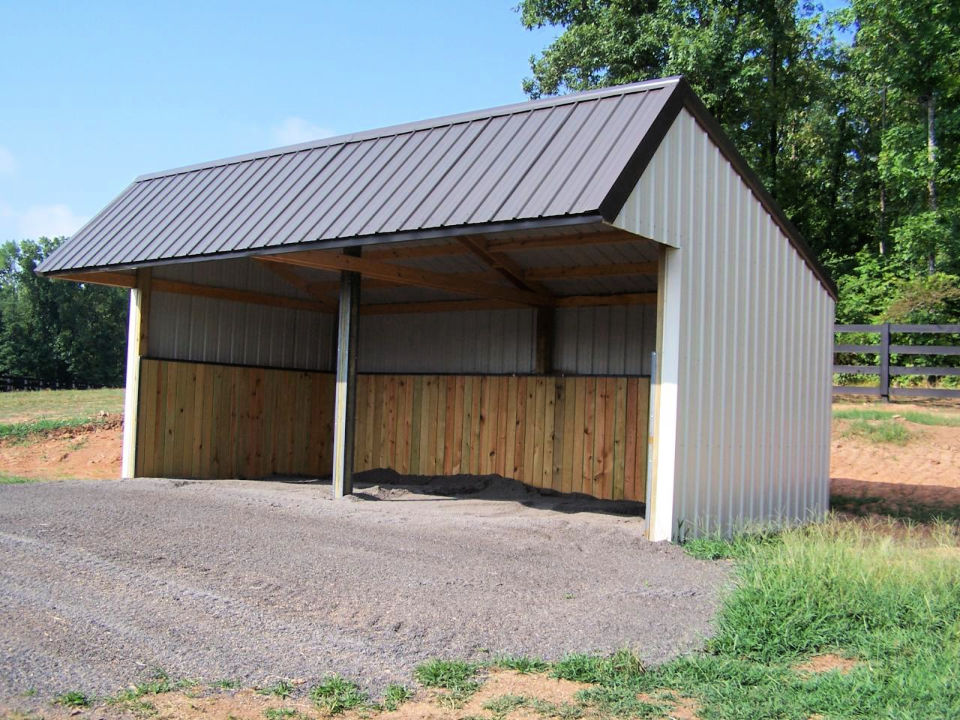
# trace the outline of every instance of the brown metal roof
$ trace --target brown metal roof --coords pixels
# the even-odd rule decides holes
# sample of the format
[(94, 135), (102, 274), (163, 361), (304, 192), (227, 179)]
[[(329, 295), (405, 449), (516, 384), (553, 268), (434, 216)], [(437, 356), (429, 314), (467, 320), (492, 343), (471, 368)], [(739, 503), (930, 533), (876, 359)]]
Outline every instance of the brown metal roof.
[(42, 265), (42, 272), (103, 268), (297, 246), (357, 238), (383, 241), (382, 236), (458, 229), (471, 231), (524, 221), (597, 220), (602, 203), (665, 107), (679, 80), (672, 78), (532, 102), (355, 134), (141, 176)]
[(615, 218), (682, 107), (692, 112), (759, 198), (829, 292), (836, 298), (836, 288), (796, 230), (683, 79), (675, 77), (516, 104), (321, 140), (141, 176), (38, 268), (44, 274), (161, 264), (191, 260), (510, 231), (595, 225)]

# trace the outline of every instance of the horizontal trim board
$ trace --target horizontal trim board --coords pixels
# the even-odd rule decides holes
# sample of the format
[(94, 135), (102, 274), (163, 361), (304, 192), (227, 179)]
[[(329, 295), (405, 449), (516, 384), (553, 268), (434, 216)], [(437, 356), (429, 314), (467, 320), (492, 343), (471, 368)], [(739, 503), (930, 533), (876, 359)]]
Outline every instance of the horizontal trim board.
[(918, 375), (929, 376), (960, 376), (960, 368), (956, 367), (909, 367), (891, 366), (889, 370), (891, 375), (900, 376), (914, 376)]
[(921, 397), (933, 397), (960, 398), (960, 389), (926, 388), (904, 388), (890, 387), (890, 396)]
[(832, 389), (834, 395), (873, 395), (880, 396), (881, 392), (879, 387), (859, 386), (834, 386)]
[(960, 355), (960, 346), (926, 346), (904, 345), (895, 345), (891, 344), (889, 351), (892, 354), (923, 355), (944, 355), (955, 356)]

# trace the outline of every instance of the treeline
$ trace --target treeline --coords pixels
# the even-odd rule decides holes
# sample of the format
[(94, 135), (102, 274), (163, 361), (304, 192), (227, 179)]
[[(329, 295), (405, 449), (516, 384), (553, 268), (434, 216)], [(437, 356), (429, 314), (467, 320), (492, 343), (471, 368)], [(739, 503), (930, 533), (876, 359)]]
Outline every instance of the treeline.
[(960, 322), (960, 37), (960, 3), (955, 0), (854, 0), (846, 7), (829, 13), (813, 3), (794, 0), (522, 0), (519, 10), (525, 27), (556, 26), (562, 30), (555, 41), (531, 61), (532, 73), (524, 88), (533, 97), (678, 74), (685, 76), (831, 272), (840, 287), (837, 321)]
[(42, 238), (38, 241), (7, 242), (0, 246), (0, 375), (25, 376), (63, 385), (123, 386), (124, 379), (127, 309), (127, 294), (121, 289), (51, 280), (37, 276), (34, 271), (41, 261), (61, 243), (63, 238), (52, 239)]

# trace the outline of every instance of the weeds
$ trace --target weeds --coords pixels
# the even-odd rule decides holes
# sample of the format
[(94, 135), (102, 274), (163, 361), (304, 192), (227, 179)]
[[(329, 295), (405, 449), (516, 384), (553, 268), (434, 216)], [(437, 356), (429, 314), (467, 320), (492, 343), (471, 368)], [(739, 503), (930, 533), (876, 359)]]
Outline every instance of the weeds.
[(582, 654), (569, 655), (555, 664), (550, 675), (554, 677), (579, 682), (612, 687), (618, 687), (632, 684), (646, 672), (642, 662), (631, 650), (623, 649), (608, 657)]
[(843, 432), (843, 437), (852, 437), (861, 438), (873, 443), (904, 445), (916, 434), (894, 419), (878, 420), (874, 421), (863, 419), (851, 420)]
[(518, 708), (528, 706), (529, 701), (525, 696), (506, 694), (492, 699), (483, 704), (483, 709), (492, 713), (494, 717), (501, 718)]
[(257, 694), (274, 696), (285, 699), (291, 695), (294, 689), (292, 684), (283, 678), (272, 685), (256, 689)]
[(56, 704), (64, 707), (77, 708), (83, 708), (90, 707), (91, 703), (91, 698), (83, 692), (73, 690), (66, 692), (56, 696), (53, 701)]
[(582, 690), (577, 693), (577, 700), (589, 707), (594, 708), (604, 715), (619, 717), (641, 718), (662, 717), (666, 706), (639, 700), (637, 690), (626, 687), (600, 687)]
[(37, 478), (31, 478), (19, 476), (14, 476), (0, 475), (0, 485), (26, 484), (29, 483), (36, 482)]
[(437, 696), (437, 703), (442, 707), (453, 709), (460, 709), (480, 687), (480, 683), (474, 679), (478, 668), (475, 664), (454, 660), (431, 660), (416, 667), (414, 675), (418, 682), (425, 687), (441, 688), (449, 691)]
[(549, 669), (549, 665), (541, 660), (522, 656), (503, 656), (495, 659), (492, 663), (494, 667), (511, 670), (522, 674), (533, 673), (540, 673), (545, 672)]
[(405, 686), (398, 684), (391, 684), (386, 689), (382, 705), (386, 710), (391, 711), (397, 710), (401, 705), (413, 697), (413, 692)]
[(892, 411), (872, 409), (849, 408), (833, 409), (833, 418), (839, 420), (852, 420), (881, 421), (894, 419), (894, 416), (899, 416), (911, 423), (933, 426), (960, 426), (960, 415), (952, 415), (931, 413), (909, 410), (898, 410)]
[(780, 532), (766, 530), (741, 532), (729, 538), (714, 534), (687, 540), (683, 546), (686, 553), (695, 558), (707, 560), (732, 560), (745, 558), (759, 546), (774, 544), (779, 542)]
[(283, 720), (287, 718), (296, 719), (305, 717), (302, 713), (293, 708), (269, 708), (264, 711), (264, 716), (269, 720)]
[(9, 424), (0, 424), (0, 440), (8, 439), (21, 442), (26, 441), (35, 436), (58, 430), (78, 427), (92, 422), (91, 418), (68, 418), (66, 419), (43, 419), (26, 422), (21, 422)]
[(215, 689), (224, 690), (228, 690), (239, 689), (243, 684), (238, 680), (227, 678), (223, 678), (214, 682), (212, 685)]
[(362, 707), (369, 704), (369, 699), (362, 691), (357, 684), (338, 675), (331, 675), (321, 683), (313, 687), (310, 692), (310, 698), (318, 708), (332, 714), (339, 714), (345, 711)]

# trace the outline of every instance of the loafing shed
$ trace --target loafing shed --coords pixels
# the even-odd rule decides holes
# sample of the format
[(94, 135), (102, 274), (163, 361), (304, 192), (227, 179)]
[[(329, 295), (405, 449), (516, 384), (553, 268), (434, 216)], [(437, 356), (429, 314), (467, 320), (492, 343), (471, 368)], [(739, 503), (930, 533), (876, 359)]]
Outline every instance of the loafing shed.
[(835, 288), (800, 237), (682, 78), (668, 78), (354, 134), (141, 176), (42, 264), (39, 272), (54, 277), (131, 288), (123, 476), (251, 478), (279, 475), (333, 476), (334, 494), (350, 493), (353, 472), (381, 467), (415, 475), (499, 474), (537, 487), (645, 503), (648, 537), (659, 540), (759, 523), (799, 522), (827, 509), (832, 335)]

